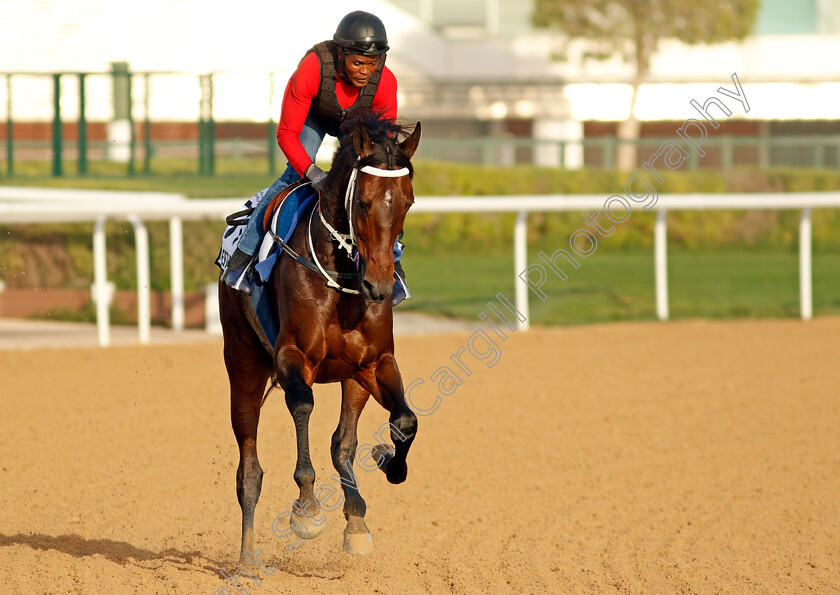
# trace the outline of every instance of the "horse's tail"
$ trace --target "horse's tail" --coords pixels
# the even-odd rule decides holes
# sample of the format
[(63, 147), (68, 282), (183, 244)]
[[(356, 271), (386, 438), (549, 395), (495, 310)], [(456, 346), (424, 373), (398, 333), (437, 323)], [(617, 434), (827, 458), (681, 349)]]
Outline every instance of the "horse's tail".
[(271, 382), (267, 388), (265, 393), (261, 401), (260, 408), (261, 409), (265, 402), (270, 392), (275, 388), (279, 386), (278, 380), (276, 375), (272, 375)]

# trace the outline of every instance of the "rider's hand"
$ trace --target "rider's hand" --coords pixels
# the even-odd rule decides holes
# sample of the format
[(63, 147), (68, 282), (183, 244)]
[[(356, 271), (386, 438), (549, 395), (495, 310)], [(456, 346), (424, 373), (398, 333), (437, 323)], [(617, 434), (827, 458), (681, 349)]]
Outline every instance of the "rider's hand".
[(320, 192), (323, 188), (328, 174), (322, 170), (313, 162), (307, 169), (305, 173), (306, 178), (311, 181), (311, 185), (315, 190)]

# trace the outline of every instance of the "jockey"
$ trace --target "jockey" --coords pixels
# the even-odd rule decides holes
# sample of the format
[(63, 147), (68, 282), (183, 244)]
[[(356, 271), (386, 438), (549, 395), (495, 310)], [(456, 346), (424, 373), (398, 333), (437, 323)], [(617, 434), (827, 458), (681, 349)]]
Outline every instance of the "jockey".
[[(384, 65), (388, 45), (385, 27), (377, 16), (363, 11), (355, 11), (346, 15), (340, 22), (332, 39), (319, 43), (309, 50), (290, 79), (285, 91), (277, 134), (278, 143), (289, 161), (285, 172), (267, 191), (253, 213), (223, 275), (227, 284), (247, 294), (251, 292), (247, 269), (261, 240), (261, 223), (271, 198), (292, 183), (303, 178), (310, 180), (315, 191), (322, 189), (326, 175), (315, 163), (315, 157), (325, 135), (339, 136), (341, 123), (346, 119), (358, 117), (372, 111), (394, 121), (397, 114), (397, 82), (393, 73)], [(391, 303), (395, 304), (409, 296), (404, 282), (405, 276), (399, 261), (402, 253), (402, 245), (398, 240), (394, 247), (395, 269), (399, 277), (395, 285)]]

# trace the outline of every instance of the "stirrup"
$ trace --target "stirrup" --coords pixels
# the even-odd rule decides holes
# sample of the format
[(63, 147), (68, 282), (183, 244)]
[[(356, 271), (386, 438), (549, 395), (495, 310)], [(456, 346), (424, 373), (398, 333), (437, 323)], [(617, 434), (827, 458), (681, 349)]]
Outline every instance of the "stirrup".
[(401, 266), (399, 262), (395, 262), (394, 285), (392, 291), (392, 308), (403, 301), (412, 298), (404, 277), (405, 274)]
[(236, 290), (241, 292), (246, 295), (251, 295), (252, 291), (247, 268), (230, 269), (224, 276), (224, 280), (226, 284)]
[(223, 273), (222, 277), (227, 285), (247, 295), (251, 295), (251, 286), (248, 273), (253, 256), (246, 253), (238, 248), (236, 248), (231, 256)]

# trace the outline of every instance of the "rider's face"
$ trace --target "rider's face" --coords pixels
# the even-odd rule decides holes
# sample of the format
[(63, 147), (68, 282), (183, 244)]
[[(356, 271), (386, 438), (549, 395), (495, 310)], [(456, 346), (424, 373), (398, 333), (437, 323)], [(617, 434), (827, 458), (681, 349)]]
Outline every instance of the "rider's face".
[(361, 88), (365, 86), (368, 82), (370, 77), (377, 68), (379, 61), (379, 56), (366, 56), (355, 54), (348, 54), (344, 56), (344, 66), (346, 75), (351, 83), (355, 86)]

